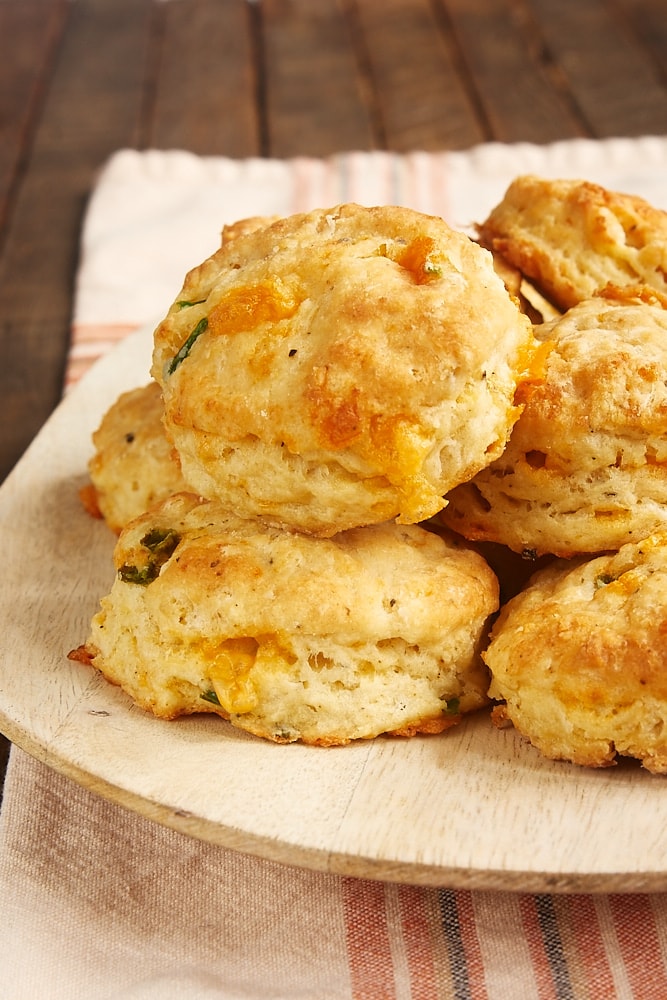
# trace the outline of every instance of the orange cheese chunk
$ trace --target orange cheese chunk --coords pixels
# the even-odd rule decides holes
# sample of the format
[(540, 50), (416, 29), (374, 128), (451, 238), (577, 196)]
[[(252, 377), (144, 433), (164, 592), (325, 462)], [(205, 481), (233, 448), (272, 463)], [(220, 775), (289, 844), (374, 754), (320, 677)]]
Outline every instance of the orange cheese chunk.
[(403, 268), (410, 272), (416, 284), (423, 284), (442, 276), (442, 267), (432, 258), (436, 245), (434, 239), (426, 236), (419, 236), (412, 240), (396, 258), (396, 262)]
[(261, 324), (268, 323), (275, 323), (293, 316), (296, 312), (300, 303), (288, 288), (274, 281), (267, 280), (254, 285), (231, 289), (211, 310), (208, 317), (208, 330), (214, 334), (224, 334), (229, 335), (253, 330)]

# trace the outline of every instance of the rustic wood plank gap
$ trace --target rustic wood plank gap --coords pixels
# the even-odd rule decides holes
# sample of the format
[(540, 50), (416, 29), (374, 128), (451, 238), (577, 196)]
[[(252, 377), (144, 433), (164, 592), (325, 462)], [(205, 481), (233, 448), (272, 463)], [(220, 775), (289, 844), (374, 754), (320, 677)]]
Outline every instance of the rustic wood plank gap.
[(647, 58), (645, 47), (623, 30), (612, 6), (601, 0), (557, 0), (532, 0), (532, 5), (540, 21), (543, 36), (555, 62), (560, 66), (576, 98), (582, 117), (587, 122), (587, 130), (593, 137), (602, 138), (620, 135), (636, 136), (665, 130), (667, 93), (655, 74), (652, 60)]
[(144, 84), (140, 99), (138, 117), (139, 121), (138, 130), (138, 148), (145, 149), (151, 146), (153, 123), (155, 118), (159, 75), (163, 55), (165, 28), (165, 4), (157, 3), (152, 6), (149, 17), (149, 26), (144, 75)]
[[(662, 0), (611, 0), (616, 16), (634, 42), (644, 49), (653, 66), (656, 75), (667, 87), (667, 4)], [(665, 119), (665, 128), (667, 128), (667, 113)]]
[(347, 21), (357, 68), (359, 89), (362, 101), (366, 108), (373, 137), (373, 145), (381, 149), (388, 148), (386, 127), (382, 110), (382, 102), (379, 96), (377, 83), (374, 76), (369, 44), (360, 15), (359, 0), (340, 0), (342, 13)]
[(545, 39), (540, 22), (531, 0), (509, 0), (512, 15), (520, 31), (526, 48), (527, 60), (537, 66), (552, 89), (556, 99), (563, 108), (565, 113), (572, 121), (572, 137), (590, 135), (590, 127), (571, 88), (567, 77)]
[(463, 46), (461, 40), (452, 11), (448, 5), (448, 0), (431, 0), (435, 17), (439, 23), (447, 45), (450, 51), (453, 63), (456, 68), (479, 123), (481, 134), (479, 141), (487, 141), (493, 139), (494, 135), (490, 120)]
[(247, 0), (247, 15), (249, 34), (249, 48), (254, 69), (254, 93), (257, 111), (257, 123), (259, 155), (265, 157), (270, 156), (267, 91), (265, 39), (262, 8), (260, 3), (253, 0)]
[(191, 0), (187, 2), (153, 4), (162, 9), (162, 32), (159, 63), (149, 141), (154, 148), (182, 148), (201, 155), (221, 155), (240, 158), (258, 155), (260, 151), (254, 54), (249, 17), (249, 4), (244, 0)]
[[(46, 101), (59, 46), (62, 41), (70, 9), (69, 0), (63, 0), (45, 5), (43, 0), (28, 0), (20, 4), (1, 4), (0, 9), (0, 253), (1, 256), (10, 219), (23, 180), (29, 169), (35, 133)], [(19, 59), (11, 59), (14, 52), (19, 52)]]

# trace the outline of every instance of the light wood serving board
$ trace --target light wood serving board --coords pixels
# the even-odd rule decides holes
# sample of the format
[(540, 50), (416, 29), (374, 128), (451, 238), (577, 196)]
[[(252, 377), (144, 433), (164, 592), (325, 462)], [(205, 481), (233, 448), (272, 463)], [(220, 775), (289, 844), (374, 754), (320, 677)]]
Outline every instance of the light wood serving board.
[(89, 517), (80, 506), (77, 489), (87, 481), (86, 463), (91, 451), (90, 434), (120, 391), (148, 382), (151, 334), (148, 329), (126, 339), (72, 390), (0, 490), (0, 518), (4, 563), (0, 586), (0, 730), (24, 750), (98, 794), (186, 834), (261, 857), (313, 869), (423, 885), (531, 891), (646, 891), (667, 889), (667, 779), (649, 775), (631, 762), (600, 771), (545, 761), (512, 730), (495, 731), (485, 712), (442, 735), (405, 740), (384, 738), (331, 749), (272, 744), (249, 736), (211, 715), (166, 722), (149, 717), (91, 669), (67, 660), (67, 653), (87, 638), (89, 620), (113, 579), (111, 559), (114, 538), (104, 524)]

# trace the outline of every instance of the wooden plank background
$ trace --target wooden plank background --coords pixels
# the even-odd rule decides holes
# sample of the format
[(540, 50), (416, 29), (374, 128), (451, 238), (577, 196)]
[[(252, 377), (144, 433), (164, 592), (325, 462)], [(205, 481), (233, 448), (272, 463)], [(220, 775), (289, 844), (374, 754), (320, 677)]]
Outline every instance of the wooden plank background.
[(321, 156), (348, 149), (461, 149), (485, 140), (547, 142), (562, 138), (667, 133), (667, 2), (661, 0), (171, 0), (0, 0), (0, 386), (3, 410), (0, 425), (0, 478), (6, 475), (59, 400), (67, 348), (81, 221), (98, 169), (117, 147), (185, 148), (200, 154), (287, 157), (298, 154)]

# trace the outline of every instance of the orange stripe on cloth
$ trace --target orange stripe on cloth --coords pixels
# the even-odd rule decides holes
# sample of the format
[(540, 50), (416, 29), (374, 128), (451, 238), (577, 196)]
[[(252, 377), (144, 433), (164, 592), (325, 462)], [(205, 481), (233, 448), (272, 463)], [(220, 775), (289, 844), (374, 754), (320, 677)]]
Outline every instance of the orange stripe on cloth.
[(457, 900), (461, 938), (466, 957), (466, 961), (470, 991), (475, 1000), (486, 1000), (487, 996), (483, 961), (479, 938), (475, 921), (475, 914), (473, 904), (473, 894), (468, 891), (457, 893)]
[(663, 965), (664, 963), (667, 968), (667, 895), (664, 891), (660, 893), (652, 893), (650, 897), (650, 901), (654, 914), (656, 930), (660, 944)]
[(439, 928), (438, 916), (429, 904), (431, 898), (435, 894), (421, 888), (409, 886), (401, 886), (398, 891), (401, 923), (412, 1000), (435, 1000), (439, 997), (438, 988), (438, 976), (434, 952), (434, 924)]
[(567, 955), (573, 994), (579, 1000), (596, 1000), (600, 997), (613, 997), (617, 992), (594, 898), (586, 895), (573, 895), (554, 898), (554, 905), (558, 918), (564, 950)]
[(381, 883), (374, 883), (345, 878), (342, 884), (342, 892), (348, 957), (353, 1000), (395, 1000), (396, 996), (392, 954), (385, 900), (385, 886)]
[(79, 380), (92, 365), (127, 336), (139, 328), (140, 324), (126, 324), (74, 324), (72, 328), (70, 348), (65, 374), (64, 385), (65, 391)]
[(664, 1000), (667, 996), (667, 975), (656, 925), (656, 917), (650, 898), (645, 895), (610, 895), (608, 902), (627, 979), (633, 996), (641, 1000)]

